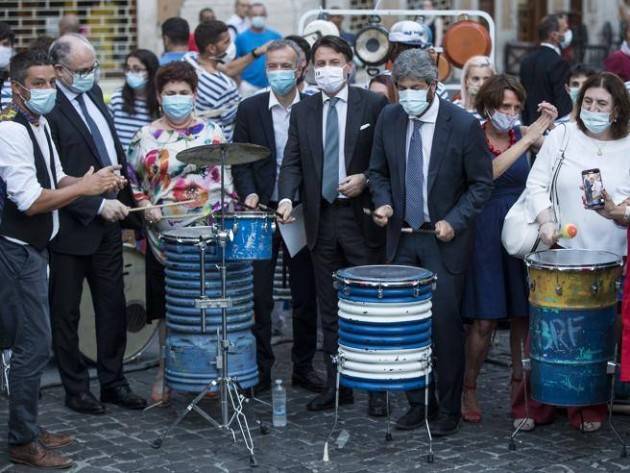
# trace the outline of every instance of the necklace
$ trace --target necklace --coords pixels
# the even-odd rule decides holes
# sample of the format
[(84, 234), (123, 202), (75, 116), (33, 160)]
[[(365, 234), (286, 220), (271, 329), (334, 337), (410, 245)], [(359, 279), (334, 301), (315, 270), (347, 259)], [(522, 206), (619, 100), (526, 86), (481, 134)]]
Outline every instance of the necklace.
[(603, 154), (604, 146), (596, 142), (595, 144), (597, 148), (597, 156), (602, 156)]
[[(485, 134), (486, 136), (486, 140), (489, 150), (496, 158), (516, 143), (516, 138), (514, 130), (511, 129), (508, 131), (509, 143), (508, 147), (503, 150), (499, 149), (492, 144), (489, 139), (487, 130)], [(487, 128), (487, 122), (482, 126), (485, 131)]]

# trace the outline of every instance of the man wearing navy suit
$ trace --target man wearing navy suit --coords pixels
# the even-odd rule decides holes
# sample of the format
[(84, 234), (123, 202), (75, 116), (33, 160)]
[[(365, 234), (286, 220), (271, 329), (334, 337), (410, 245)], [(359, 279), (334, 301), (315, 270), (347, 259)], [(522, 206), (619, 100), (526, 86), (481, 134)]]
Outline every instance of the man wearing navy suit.
[[(400, 95), (399, 104), (388, 105), (381, 114), (376, 127), (370, 167), (370, 186), (375, 208), (373, 215), (376, 224), (387, 227), (386, 260), (395, 264), (421, 266), (437, 274), (437, 288), (433, 295), (433, 353), (437, 360), (433, 370), (437, 380), (439, 408), (436, 401), (434, 384), (430, 388), (430, 414), (433, 434), (437, 436), (455, 433), (459, 427), (464, 367), (464, 331), (459, 309), (467, 260), (472, 248), (472, 222), (491, 194), (493, 184), (490, 155), (479, 123), (472, 115), (436, 96), (437, 71), (434, 63), (425, 51), (415, 49), (402, 52), (393, 66), (393, 77)], [(424, 390), (414, 390), (407, 393), (411, 408), (396, 423), (400, 429), (414, 429), (424, 423)]]

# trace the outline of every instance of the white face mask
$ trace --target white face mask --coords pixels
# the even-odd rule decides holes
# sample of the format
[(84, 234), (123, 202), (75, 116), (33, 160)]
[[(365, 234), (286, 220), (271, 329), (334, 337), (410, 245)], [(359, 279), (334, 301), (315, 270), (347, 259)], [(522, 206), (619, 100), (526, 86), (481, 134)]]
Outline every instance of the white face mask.
[(562, 41), (560, 42), (560, 46), (563, 50), (570, 46), (571, 43), (573, 38), (572, 30), (570, 29), (569, 29), (564, 33)]
[(323, 67), (318, 67), (314, 69), (316, 82), (318, 87), (325, 92), (329, 94), (333, 94), (339, 91), (343, 86), (346, 80), (343, 66), (325, 66)]
[(13, 49), (10, 47), (4, 46), (0, 46), (0, 69), (4, 69), (8, 68), (10, 61), (11, 58), (13, 54)]

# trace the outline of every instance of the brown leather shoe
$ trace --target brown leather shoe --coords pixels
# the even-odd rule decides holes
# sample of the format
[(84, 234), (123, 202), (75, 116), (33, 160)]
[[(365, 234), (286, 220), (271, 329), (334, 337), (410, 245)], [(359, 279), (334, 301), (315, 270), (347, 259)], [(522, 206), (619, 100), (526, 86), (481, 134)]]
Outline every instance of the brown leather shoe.
[(39, 441), (45, 448), (50, 449), (55, 449), (63, 447), (71, 444), (75, 440), (72, 436), (64, 434), (57, 433), (57, 434), (49, 432), (43, 429), (40, 429)]
[(11, 462), (30, 466), (38, 468), (55, 469), (66, 469), (73, 466), (73, 461), (53, 451), (45, 449), (39, 442), (32, 442), (28, 444), (14, 447), (10, 447), (9, 452)]

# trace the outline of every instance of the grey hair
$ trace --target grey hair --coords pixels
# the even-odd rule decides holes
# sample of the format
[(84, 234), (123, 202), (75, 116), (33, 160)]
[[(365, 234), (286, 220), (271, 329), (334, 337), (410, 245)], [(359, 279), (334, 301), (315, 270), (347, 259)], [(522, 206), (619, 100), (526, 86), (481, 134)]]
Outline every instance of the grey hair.
[(392, 70), (392, 76), (395, 83), (408, 79), (424, 81), (430, 84), (436, 81), (438, 76), (437, 72), (437, 68), (433, 60), (427, 51), (414, 48), (402, 52), (395, 61)]
[(271, 42), (267, 48), (267, 53), (278, 50), (286, 48), (290, 48), (295, 52), (296, 56), (296, 66), (306, 60), (304, 52), (294, 41), (285, 39), (279, 39)]
[(94, 55), (96, 58), (96, 52), (92, 44), (82, 35), (75, 33), (67, 33), (56, 40), (52, 43), (49, 49), (49, 54), (52, 64), (60, 64), (67, 65), (69, 56), (70, 56), (73, 50), (73, 40), (76, 40), (86, 46)]

